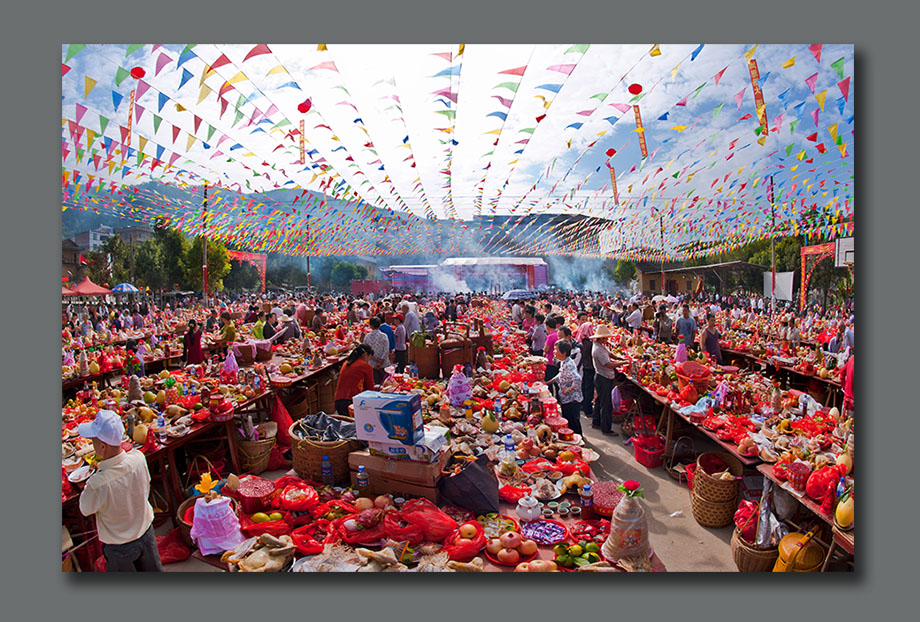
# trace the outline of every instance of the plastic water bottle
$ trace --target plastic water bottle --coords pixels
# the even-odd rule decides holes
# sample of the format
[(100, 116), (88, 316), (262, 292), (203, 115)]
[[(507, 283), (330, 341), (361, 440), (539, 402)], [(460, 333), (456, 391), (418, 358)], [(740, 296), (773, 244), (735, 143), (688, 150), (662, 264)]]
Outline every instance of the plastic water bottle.
[(582, 520), (588, 520), (592, 519), (594, 515), (593, 504), (593, 492), (590, 485), (586, 484), (580, 491), (580, 498), (582, 510)]
[(357, 474), (356, 481), (360, 496), (365, 496), (365, 493), (369, 484), (369, 478), (364, 465), (359, 465)]
[(322, 481), (324, 485), (330, 486), (334, 484), (334, 477), (331, 462), (328, 456), (323, 456), (321, 469), (322, 477)]
[(506, 434), (503, 440), (504, 446), (504, 451), (509, 453), (514, 454), (514, 449), (515, 445), (511, 434)]
[(158, 432), (159, 441), (163, 444), (165, 444), (167, 440), (166, 422), (163, 413), (160, 413), (157, 420)]
[(496, 397), (493, 404), (493, 408), (496, 420), (500, 422), (501, 420), (501, 413), (502, 409), (501, 402), (500, 398)]

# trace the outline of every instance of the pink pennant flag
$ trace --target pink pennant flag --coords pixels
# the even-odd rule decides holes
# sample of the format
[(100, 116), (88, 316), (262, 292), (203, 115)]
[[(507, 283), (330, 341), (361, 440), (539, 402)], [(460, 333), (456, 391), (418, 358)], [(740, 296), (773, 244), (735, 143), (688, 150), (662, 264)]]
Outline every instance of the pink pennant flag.
[(135, 119), (138, 123), (139, 122), (142, 116), (145, 111), (145, 108), (140, 105), (136, 103), (135, 104)]
[(568, 75), (570, 75), (576, 66), (575, 64), (562, 64), (560, 65), (555, 65), (548, 67), (548, 70), (556, 71)]
[(734, 96), (739, 110), (740, 110), (746, 90), (746, 85), (741, 91)]
[(841, 92), (845, 100), (848, 101), (849, 87), (850, 81), (850, 77), (848, 77), (843, 80), (837, 83), (837, 85)]
[(265, 114), (263, 118), (270, 118), (272, 115), (277, 113), (278, 111), (277, 107), (276, 107), (273, 103)]
[(632, 109), (630, 105), (626, 104), (619, 104), (615, 103), (610, 105), (615, 108), (622, 113), (626, 113), (630, 111)]
[(812, 113), (812, 114), (816, 127), (819, 125), (819, 109), (816, 108)]
[(87, 109), (86, 107), (76, 102), (75, 107), (75, 111), (76, 123), (80, 123), (81, 120), (85, 113), (86, 113)]
[(180, 156), (180, 154), (178, 153), (174, 153), (170, 156), (169, 163), (171, 165), (173, 165)]
[(816, 59), (816, 61), (820, 63), (821, 54), (822, 48), (822, 44), (813, 44), (809, 46), (809, 50), (812, 52)]
[(139, 100), (147, 91), (151, 86), (143, 80), (139, 80), (136, 93), (136, 100)]
[(158, 58), (156, 64), (155, 71), (155, 75), (158, 75), (163, 68), (164, 67), (171, 62), (172, 59), (164, 53), (161, 53)]
[(523, 76), (527, 66), (523, 66), (517, 68), (506, 70), (499, 72), (499, 74), (515, 75), (519, 76)]
[(334, 61), (328, 61), (310, 68), (308, 69), (311, 71), (319, 69), (326, 69), (334, 71), (338, 71)]
[(718, 85), (721, 78), (727, 69), (727, 66), (724, 68), (714, 76), (715, 84), (716, 85)]
[(775, 118), (774, 123), (774, 127), (773, 131), (779, 131), (782, 127), (783, 120), (784, 116), (784, 112)]
[(267, 44), (260, 44), (253, 47), (247, 54), (243, 62), (244, 62), (255, 56), (272, 53)]
[(687, 100), (689, 96), (689, 95), (683, 98), (674, 105), (679, 106), (686, 106)]
[(513, 100), (507, 99), (500, 96), (494, 95), (491, 97), (498, 99), (502, 105), (506, 107), (506, 108), (510, 108)]
[(432, 55), (440, 57), (446, 60), (450, 61), (452, 57), (452, 53), (450, 52), (444, 52), (440, 53), (436, 53), (432, 54)]
[(595, 109), (591, 109), (593, 110), (588, 110), (580, 111), (576, 114), (583, 116), (591, 116), (593, 113)]
[(452, 102), (457, 103), (457, 98), (458, 98), (457, 94), (451, 92), (449, 88), (445, 89), (431, 93), (433, 94), (445, 97), (451, 100)]
[(815, 93), (815, 89), (818, 76), (818, 73), (816, 73), (811, 76), (805, 79), (806, 84), (808, 85), (810, 89), (813, 94)]

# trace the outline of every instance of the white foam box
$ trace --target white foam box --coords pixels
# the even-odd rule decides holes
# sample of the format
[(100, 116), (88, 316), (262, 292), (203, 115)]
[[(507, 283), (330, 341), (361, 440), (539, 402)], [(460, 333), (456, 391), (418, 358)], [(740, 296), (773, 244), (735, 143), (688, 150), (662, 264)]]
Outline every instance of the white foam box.
[(364, 391), (353, 398), (354, 415), (358, 440), (369, 442), (397, 443), (409, 446), (417, 444), (424, 438), (424, 428), (421, 410), (421, 400), (418, 394), (398, 394)]
[(447, 434), (448, 428), (424, 426), (424, 435), (421, 441), (413, 445), (407, 445), (400, 443), (373, 441), (368, 441), (368, 449), (371, 454), (397, 459), (426, 463), (433, 463), (439, 461), (442, 453), (448, 442)]

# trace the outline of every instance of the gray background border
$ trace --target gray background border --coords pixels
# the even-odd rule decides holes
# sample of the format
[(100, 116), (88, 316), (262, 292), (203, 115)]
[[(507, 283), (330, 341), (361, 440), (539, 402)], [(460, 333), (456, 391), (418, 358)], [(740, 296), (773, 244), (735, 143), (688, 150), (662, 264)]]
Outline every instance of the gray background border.
[[(916, 199), (906, 186), (916, 164), (914, 114), (917, 91), (913, 61), (917, 9), (893, 2), (811, 2), (791, 1), (733, 2), (662, 0), (625, 5), (580, 1), (342, 2), (338, 3), (157, 1), (137, 4), (110, 1), (16, 3), (5, 7), (2, 42), (4, 131), (2, 135), (5, 295), (3, 314), (5, 326), (3, 532), (7, 563), (1, 570), (4, 614), (45, 620), (77, 617), (274, 619), (347, 617), (471, 619), (498, 614), (517, 621), (528, 610), (540, 619), (599, 619), (632, 615), (641, 620), (731, 618), (746, 620), (812, 615), (846, 619), (913, 610), (911, 561), (916, 547), (916, 526), (908, 521), (918, 504), (909, 459), (918, 426), (903, 387), (912, 387), (913, 320), (918, 307), (917, 284), (905, 280), (914, 263), (917, 229)], [(179, 576), (143, 578), (61, 575), (55, 561), (60, 507), (57, 500), (56, 435), (58, 342), (57, 338), (59, 206), (59, 63), (61, 42), (123, 42), (552, 42), (855, 43), (859, 139), (856, 159), (859, 235), (860, 414), (868, 423), (860, 428), (859, 572), (851, 576), (741, 577), (722, 575), (627, 576), (586, 581), (570, 577), (415, 577), (402, 583), (398, 577), (266, 577), (262, 578)]]

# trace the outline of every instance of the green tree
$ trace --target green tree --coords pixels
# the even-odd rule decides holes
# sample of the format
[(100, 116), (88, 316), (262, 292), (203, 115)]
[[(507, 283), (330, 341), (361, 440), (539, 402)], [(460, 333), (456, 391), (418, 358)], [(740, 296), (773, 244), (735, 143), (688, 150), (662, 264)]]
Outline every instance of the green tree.
[(260, 278), (258, 269), (253, 265), (247, 262), (241, 262), (231, 259), (230, 262), (230, 271), (224, 279), (224, 285), (228, 290), (233, 291), (253, 290), (260, 287)]
[[(223, 278), (230, 272), (230, 263), (226, 248), (223, 243), (213, 240), (208, 240), (207, 253), (208, 293), (220, 292), (224, 289)], [(186, 287), (200, 292), (202, 281), (202, 243), (199, 236), (191, 245), (187, 255), (187, 272), (184, 282)]]
[(163, 254), (160, 246), (156, 239), (149, 239), (134, 248), (134, 285), (140, 289), (148, 287), (152, 290), (159, 290), (167, 286), (167, 282), (163, 262)]
[(636, 265), (633, 263), (628, 261), (618, 260), (615, 268), (613, 272), (614, 281), (621, 286), (626, 286), (636, 277)]
[(349, 284), (353, 280), (357, 280), (358, 273), (355, 265), (350, 262), (342, 261), (334, 265), (331, 271), (331, 281), (334, 286), (344, 286)]
[[(171, 290), (182, 286), (187, 281), (187, 259), (190, 243), (187, 237), (178, 230), (161, 227), (155, 230), (155, 240), (160, 249), (162, 271), (165, 282), (163, 287)], [(200, 289), (200, 278), (193, 289)], [(200, 259), (198, 263), (200, 271)]]
[(85, 258), (87, 262), (86, 273), (92, 281), (100, 285), (112, 287), (119, 283), (126, 282), (129, 278), (129, 264), (130, 260), (128, 247), (118, 235), (112, 235), (95, 250), (86, 254)]

